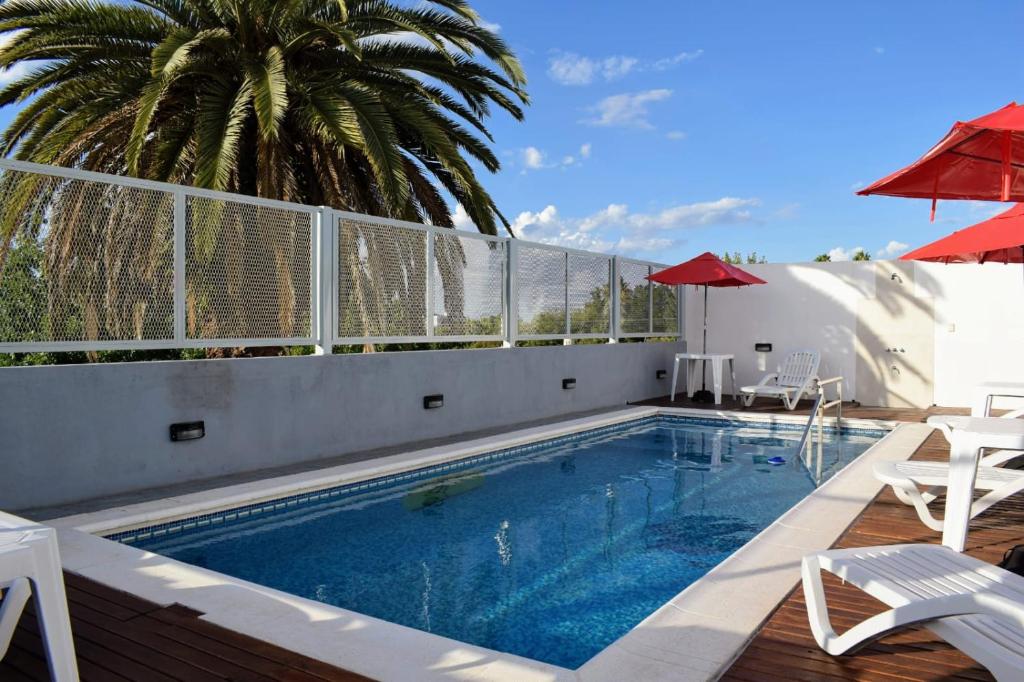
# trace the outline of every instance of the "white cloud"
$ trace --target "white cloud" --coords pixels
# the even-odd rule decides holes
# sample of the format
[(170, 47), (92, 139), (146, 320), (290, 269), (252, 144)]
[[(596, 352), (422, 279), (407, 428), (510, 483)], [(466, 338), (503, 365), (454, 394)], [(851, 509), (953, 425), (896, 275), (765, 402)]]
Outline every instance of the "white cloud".
[(684, 63), (698, 59), (704, 53), (703, 49), (699, 49), (693, 52), (681, 52), (671, 57), (656, 60), (651, 66), (654, 70), (661, 71), (667, 70)]
[(879, 258), (892, 258), (908, 250), (910, 245), (894, 240), (890, 240), (886, 246), (876, 252), (876, 256)]
[(579, 155), (584, 159), (590, 158), (592, 150), (592, 144), (588, 142), (581, 145), (579, 151)]
[(553, 80), (563, 85), (578, 86), (591, 84), (600, 77), (607, 82), (623, 78), (632, 72), (653, 70), (664, 71), (698, 58), (703, 54), (703, 49), (692, 52), (682, 52), (670, 57), (649, 61), (644, 61), (636, 57), (624, 55), (616, 55), (604, 57), (590, 57), (571, 52), (558, 51), (549, 59), (548, 74)]
[[(0, 70), (0, 85), (4, 85), (21, 78), (28, 74), (34, 66), (32, 62), (26, 62), (22, 61), (17, 63), (11, 69)], [(22, 32), (17, 31), (0, 35), (0, 50), (5, 48), (19, 37)]]
[(858, 252), (867, 252), (863, 247), (858, 246), (848, 250), (838, 246), (827, 252), (832, 262), (850, 261)]
[(873, 48), (873, 50), (876, 54), (881, 55), (885, 53), (886, 52), (885, 48), (880, 46), (877, 46)]
[(672, 91), (667, 89), (654, 89), (635, 93), (626, 93), (606, 97), (590, 109), (597, 115), (584, 121), (593, 125), (602, 126), (614, 126), (652, 129), (653, 125), (647, 120), (648, 104), (664, 100), (672, 96)]
[(760, 204), (759, 200), (725, 197), (714, 201), (677, 205), (653, 213), (632, 213), (626, 204), (612, 204), (585, 217), (563, 217), (552, 204), (537, 212), (526, 211), (519, 214), (513, 222), (513, 229), (517, 235), (526, 240), (603, 252), (613, 252), (627, 254), (651, 254), (671, 247), (679, 241), (677, 230), (715, 225), (748, 223), (754, 220), (750, 209)]
[(555, 81), (564, 85), (587, 85), (593, 81), (597, 68), (597, 63), (593, 60), (574, 53), (565, 53), (553, 57), (549, 62), (548, 74)]
[(666, 133), (666, 138), (672, 140), (682, 140), (687, 137), (687, 133), (677, 130), (673, 130)]
[(545, 167), (546, 154), (534, 146), (529, 146), (521, 151), (522, 164), (528, 169), (539, 169)]
[(636, 58), (624, 56), (615, 56), (604, 59), (601, 63), (601, 73), (606, 81), (611, 81), (625, 76), (637, 65), (638, 61)]
[(456, 204), (455, 210), (452, 214), (452, 221), (456, 229), (472, 231), (478, 231), (475, 225), (464, 208), (461, 204)]

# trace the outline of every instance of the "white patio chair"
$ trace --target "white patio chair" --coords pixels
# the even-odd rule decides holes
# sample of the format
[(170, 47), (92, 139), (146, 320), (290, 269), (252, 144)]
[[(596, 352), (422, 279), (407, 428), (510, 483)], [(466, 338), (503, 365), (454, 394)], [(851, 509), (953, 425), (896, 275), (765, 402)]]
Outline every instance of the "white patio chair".
[[(944, 528), (944, 522), (935, 518), (927, 507), (949, 483), (949, 463), (906, 461), (901, 462), (879, 462), (874, 465), (873, 472), (877, 479), (891, 486), (897, 498), (905, 504), (914, 506), (921, 521), (930, 528), (941, 532)], [(974, 518), (995, 504), (1024, 490), (1024, 470), (998, 468), (1001, 464), (1024, 455), (1021, 451), (1009, 450), (993, 451), (980, 459), (974, 489), (989, 491), (971, 504), (970, 518)], [(942, 432), (949, 442), (952, 437), (952, 427), (961, 417), (947, 415), (936, 415), (928, 418), (927, 423)], [(990, 400), (983, 400), (984, 408), (974, 407), (975, 416), (987, 417)], [(1012, 419), (1024, 416), (1024, 409), (1004, 413), (1000, 418)]]
[(820, 353), (806, 350), (789, 353), (776, 373), (767, 374), (757, 385), (741, 387), (740, 391), (744, 394), (744, 405), (748, 407), (752, 405), (757, 396), (780, 398), (788, 410), (794, 410), (802, 395), (812, 395), (817, 391), (818, 371), (820, 363)]
[[(1020, 680), (1024, 665), (1024, 577), (939, 545), (909, 544), (823, 551), (803, 557), (802, 578), (808, 616), (814, 637), (821, 648), (831, 655), (851, 654), (867, 643), (908, 626), (922, 625), (987, 668), (999, 680)], [(867, 619), (838, 636), (831, 626), (821, 576), (821, 570), (826, 570), (888, 605), (890, 609)]]
[(51, 678), (57, 682), (72, 682), (78, 679), (77, 666), (56, 539), (56, 532), (52, 529), (0, 511), (0, 588), (6, 590), (0, 606), (0, 659), (6, 654), (19, 619), (30, 596), (34, 597), (36, 615), (48, 662)]
[[(921, 521), (930, 528), (940, 532), (944, 530), (944, 521), (935, 518), (931, 513), (928, 506), (940, 489), (948, 485), (950, 467), (948, 463), (932, 462), (904, 461), (900, 462), (876, 462), (873, 468), (875, 478), (890, 486), (899, 500), (905, 504), (914, 506)], [(989, 491), (971, 504), (970, 518), (974, 518), (995, 504), (1024, 490), (1024, 471), (979, 464), (975, 481), (975, 489)], [(1022, 453), (1013, 451), (1001, 451), (990, 457), (998, 455), (1010, 459)], [(994, 461), (986, 457), (983, 461)], [(925, 487), (923, 492), (918, 486)]]

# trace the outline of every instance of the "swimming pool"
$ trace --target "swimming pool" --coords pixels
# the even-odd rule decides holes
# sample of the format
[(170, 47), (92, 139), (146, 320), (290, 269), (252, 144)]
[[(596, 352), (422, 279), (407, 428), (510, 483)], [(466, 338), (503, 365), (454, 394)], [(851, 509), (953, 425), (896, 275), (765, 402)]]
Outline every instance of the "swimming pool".
[[(812, 490), (813, 482), (794, 457), (799, 430), (788, 426), (760, 427), (720, 420), (680, 418), (661, 415), (391, 476), (120, 533), (110, 537), (175, 559), (336, 606), (474, 644), (575, 669), (736, 550)], [(845, 430), (841, 436), (830, 434), (825, 449), (826, 473), (833, 473), (883, 437), (884, 431)], [(766, 460), (778, 454), (789, 463), (772, 467)]]

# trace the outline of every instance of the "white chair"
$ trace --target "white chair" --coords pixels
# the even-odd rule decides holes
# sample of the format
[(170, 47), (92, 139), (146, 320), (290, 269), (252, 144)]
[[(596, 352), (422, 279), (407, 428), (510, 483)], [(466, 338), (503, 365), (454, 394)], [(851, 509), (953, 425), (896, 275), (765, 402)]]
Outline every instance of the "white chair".
[(813, 351), (796, 351), (788, 355), (776, 373), (766, 375), (757, 385), (744, 387), (740, 389), (744, 396), (744, 405), (750, 407), (757, 396), (780, 398), (788, 410), (794, 410), (802, 395), (812, 395), (817, 391), (818, 371), (820, 363), (820, 353)]
[[(905, 627), (922, 625), (987, 668), (999, 680), (1020, 680), (1024, 665), (1024, 578), (941, 545), (909, 544), (825, 551), (805, 556), (802, 563), (802, 582), (811, 629), (817, 644), (830, 655), (852, 653), (865, 644)], [(838, 636), (831, 625), (821, 577), (821, 570), (826, 570), (888, 605), (890, 609), (867, 619)]]
[[(891, 487), (898, 499), (905, 504), (914, 506), (921, 521), (930, 528), (940, 532), (944, 530), (944, 521), (936, 519), (927, 507), (948, 484), (950, 464), (942, 462), (905, 461), (901, 462), (877, 462), (873, 468), (874, 477)], [(980, 458), (974, 488), (989, 492), (971, 503), (970, 518), (974, 518), (995, 504), (1024, 490), (1024, 470), (997, 468), (1003, 463), (1024, 455), (1020, 450), (998, 450)], [(976, 417), (989, 417), (993, 395), (1020, 396), (1024, 394), (1015, 384), (981, 384), (976, 392), (972, 415)], [(943, 433), (948, 442), (952, 441), (952, 429), (963, 418), (949, 415), (937, 415), (928, 418), (927, 423)], [(1015, 419), (1024, 415), (1024, 410), (1014, 410), (1001, 415), (1002, 419)]]
[(0, 586), (5, 592), (0, 608), (0, 658), (6, 654), (19, 619), (30, 596), (34, 597), (36, 614), (48, 661), (51, 678), (57, 682), (72, 682), (79, 679), (55, 530), (0, 511)]
[[(934, 500), (938, 490), (948, 485), (950, 468), (949, 463), (909, 461), (899, 462), (877, 462), (873, 468), (875, 478), (890, 486), (899, 500), (905, 504), (914, 506), (921, 521), (930, 528), (940, 532), (944, 530), (944, 521), (935, 518), (931, 513), (928, 505)], [(978, 467), (974, 486), (976, 490), (984, 490), (989, 492), (971, 503), (970, 518), (974, 518), (995, 504), (1024, 490), (1024, 471), (1003, 468), (984, 464), (994, 460), (984, 457)], [(1014, 451), (1001, 451), (990, 457), (1002, 456), (1008, 459), (1022, 454)], [(923, 492), (918, 486), (927, 488)]]

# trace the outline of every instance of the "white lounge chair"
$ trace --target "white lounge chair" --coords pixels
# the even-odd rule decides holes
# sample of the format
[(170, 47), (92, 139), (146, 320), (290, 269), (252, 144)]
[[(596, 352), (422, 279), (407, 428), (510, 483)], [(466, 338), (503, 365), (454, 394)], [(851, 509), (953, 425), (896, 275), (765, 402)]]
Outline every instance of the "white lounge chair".
[[(921, 521), (930, 528), (940, 532), (944, 530), (944, 521), (934, 518), (927, 505), (935, 499), (936, 491), (948, 485), (950, 468), (948, 463), (932, 462), (905, 461), (901, 462), (877, 462), (873, 468), (875, 478), (891, 486), (898, 499), (905, 504), (914, 506)], [(974, 518), (995, 504), (1024, 490), (1024, 471), (982, 464), (978, 466), (974, 489), (988, 491), (984, 496), (972, 502), (969, 518)], [(1022, 454), (1014, 451), (1001, 451), (995, 454), (1009, 459)], [(923, 492), (918, 486), (926, 488)]]
[(30, 596), (34, 597), (37, 619), (48, 661), (51, 678), (57, 682), (70, 682), (79, 680), (55, 530), (0, 511), (0, 586), (5, 592), (0, 608), (0, 659), (6, 654), (19, 619)]
[[(877, 462), (873, 468), (874, 477), (891, 486), (898, 499), (905, 504), (914, 506), (921, 521), (930, 528), (937, 531), (944, 531), (944, 521), (936, 519), (931, 513), (928, 506), (948, 484), (950, 465), (944, 462), (903, 461), (899, 462)], [(1021, 451), (1009, 450), (993, 451), (980, 459), (975, 482), (975, 489), (988, 491), (984, 496), (972, 502), (969, 518), (974, 518), (995, 504), (1024, 490), (1024, 470), (998, 468), (1001, 464), (1024, 455)], [(951, 443), (952, 429), (961, 417), (945, 415), (937, 415), (928, 418), (927, 423), (941, 431)], [(983, 395), (973, 410), (975, 416), (988, 417), (991, 402), (991, 395)], [(1012, 419), (1024, 416), (1024, 409), (1004, 413), (1000, 418)]]
[[(908, 626), (922, 625), (987, 668), (999, 680), (1020, 680), (1024, 669), (1024, 577), (939, 545), (910, 544), (824, 551), (806, 556), (802, 564), (802, 578), (809, 621), (815, 639), (821, 648), (831, 655), (852, 653), (867, 643)], [(890, 606), (889, 610), (869, 618), (839, 636), (831, 626), (821, 576), (821, 570), (826, 570)]]
[(796, 351), (788, 355), (776, 373), (768, 374), (756, 385), (743, 387), (739, 390), (744, 394), (744, 405), (748, 407), (752, 405), (755, 398), (759, 396), (777, 398), (781, 399), (788, 410), (794, 410), (802, 395), (812, 395), (817, 391), (818, 371), (820, 363), (820, 354), (814, 351)]

